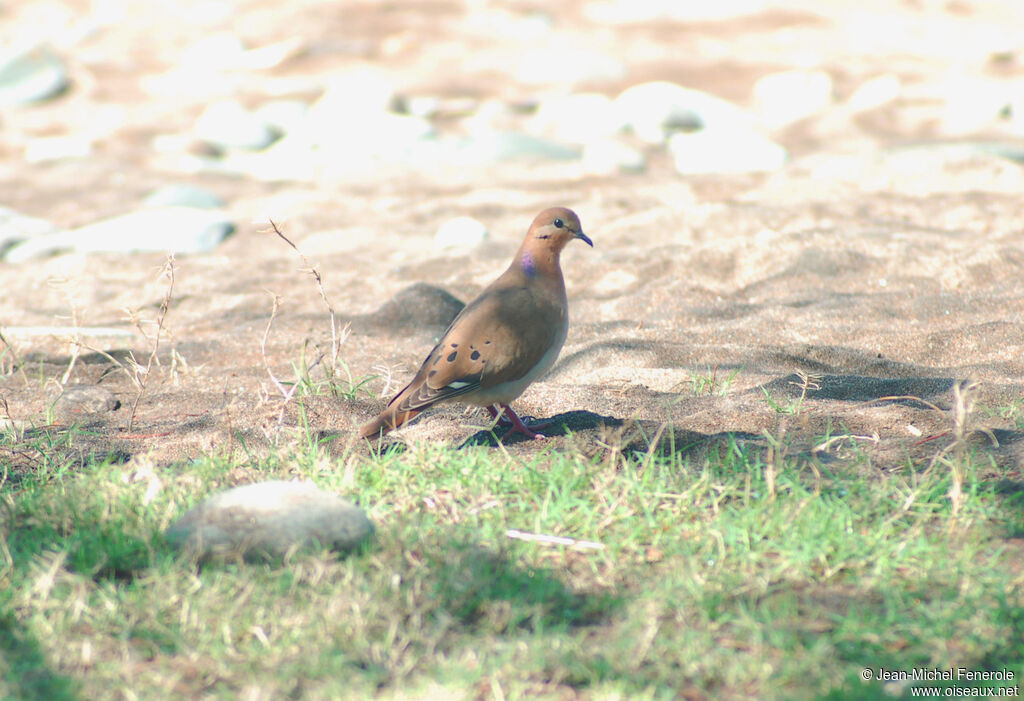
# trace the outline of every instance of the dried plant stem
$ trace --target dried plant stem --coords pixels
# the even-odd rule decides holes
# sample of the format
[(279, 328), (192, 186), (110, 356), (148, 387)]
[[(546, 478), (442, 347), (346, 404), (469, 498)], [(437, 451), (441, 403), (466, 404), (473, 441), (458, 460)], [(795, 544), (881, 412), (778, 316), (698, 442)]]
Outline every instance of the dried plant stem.
[(980, 383), (974, 380), (967, 380), (955, 383), (953, 387), (954, 403), (952, 408), (953, 432), (954, 441), (950, 447), (952, 451), (952, 458), (947, 461), (951, 470), (951, 483), (949, 492), (952, 508), (952, 515), (955, 520), (958, 515), (964, 499), (963, 488), (966, 459), (966, 439), (970, 432), (969, 424), (975, 408), (975, 396)]
[(137, 392), (131, 406), (126, 431), (131, 434), (139, 404), (145, 392), (153, 365), (157, 360), (165, 320), (173, 294), (175, 279), (175, 259), (173, 254), (169, 254), (159, 276), (167, 278), (168, 284), (157, 315), (155, 332), (152, 338), (147, 337), (137, 318), (133, 317), (137, 328), (151, 343), (151, 350), (144, 368), (138, 363), (134, 363)]
[[(299, 382), (293, 383), (289, 389), (280, 381), (272, 371), (266, 351), (266, 345), (275, 319), (280, 307), (280, 299), (279, 295), (273, 295), (273, 302), (272, 311), (261, 340), (261, 354), (268, 376), (281, 395), (283, 400), (277, 423), (277, 435), (279, 435), (283, 425), (286, 408), (299, 387)], [(322, 356), (309, 366), (310, 371), (321, 362)]]
[(330, 370), (332, 374), (337, 372), (338, 359), (340, 351), (340, 346), (346, 339), (350, 331), (349, 324), (339, 331), (335, 310), (326, 293), (321, 276), (316, 266), (312, 265), (306, 257), (291, 240), (287, 238), (273, 220), (268, 220), (274, 233), (289, 245), (300, 257), (304, 266), (304, 270), (313, 277), (322, 300), (329, 313), (331, 333), (331, 366)]
[(573, 539), (573, 538), (543, 534), (538, 534), (525, 532), (514, 529), (510, 529), (506, 531), (506, 537), (513, 539), (537, 543), (545, 545), (561, 546), (578, 549), (595, 549), (600, 550), (605, 548), (604, 544), (597, 542)]
[(30, 386), (30, 382), (16, 349), (4, 336), (2, 332), (2, 327), (0, 327), (0, 341), (10, 352), (14, 362), (14, 365), (22, 376), (26, 386)]

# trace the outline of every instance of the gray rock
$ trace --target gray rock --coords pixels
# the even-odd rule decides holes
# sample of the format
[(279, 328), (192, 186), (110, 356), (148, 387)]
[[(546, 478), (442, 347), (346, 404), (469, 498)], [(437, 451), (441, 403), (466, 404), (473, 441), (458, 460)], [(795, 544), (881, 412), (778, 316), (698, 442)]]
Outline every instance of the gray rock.
[(236, 487), (213, 495), (180, 517), (166, 532), (167, 541), (189, 556), (199, 559), (220, 559), (246, 557), (257, 559), (282, 557), (299, 550), (321, 547), (344, 551), (353, 549), (373, 534), (373, 526), (364, 511), (350, 502), (307, 482), (268, 481)]
[(157, 188), (145, 198), (144, 203), (150, 206), (179, 206), (206, 209), (217, 209), (225, 206), (224, 200), (208, 190), (190, 184), (172, 184)]
[(427, 330), (434, 332), (444, 330), (465, 306), (462, 302), (444, 290), (422, 282), (417, 282), (401, 290), (374, 312), (361, 318), (362, 323), (390, 330)]
[(434, 236), (434, 248), (438, 250), (460, 250), (472, 248), (478, 245), (487, 238), (489, 233), (486, 227), (476, 219), (466, 216), (460, 216), (451, 219), (442, 224)]
[(68, 77), (66, 69), (60, 57), (45, 45), (24, 45), (14, 47), (0, 54), (0, 106), (21, 105), (42, 101), (60, 94), (68, 87)]
[(100, 414), (115, 411), (120, 407), (120, 402), (110, 390), (96, 385), (71, 385), (64, 388), (60, 396), (56, 399), (53, 409), (57, 416), (66, 419), (71, 419), (85, 415)]
[(38, 236), (10, 248), (5, 255), (6, 261), (15, 263), (64, 251), (89, 252), (169, 251), (179, 253), (196, 253), (211, 251), (234, 230), (234, 225), (222, 212), (184, 207), (156, 207), (137, 211), (102, 221), (73, 230)]

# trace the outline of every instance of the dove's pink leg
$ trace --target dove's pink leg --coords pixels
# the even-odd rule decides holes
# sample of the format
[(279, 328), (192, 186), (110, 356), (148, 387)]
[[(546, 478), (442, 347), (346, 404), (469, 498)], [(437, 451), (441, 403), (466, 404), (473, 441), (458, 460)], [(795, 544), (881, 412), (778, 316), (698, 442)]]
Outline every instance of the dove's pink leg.
[[(536, 439), (543, 439), (545, 436), (532, 430), (527, 426), (510, 406), (506, 404), (500, 404), (502, 416), (512, 423), (512, 427), (505, 435), (505, 437), (514, 433), (521, 433), (529, 438)], [(488, 408), (494, 418), (499, 413), (491, 407)], [(551, 422), (544, 422), (533, 425), (540, 427)]]

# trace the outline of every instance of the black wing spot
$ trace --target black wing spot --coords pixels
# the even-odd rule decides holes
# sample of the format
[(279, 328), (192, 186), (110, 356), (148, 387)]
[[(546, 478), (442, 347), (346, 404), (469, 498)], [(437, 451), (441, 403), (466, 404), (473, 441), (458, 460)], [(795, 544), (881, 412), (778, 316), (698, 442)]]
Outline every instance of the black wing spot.
[(471, 355), (470, 357), (473, 361), (477, 360), (480, 356), (480, 352), (475, 350), (474, 350)]
[(437, 374), (437, 370), (432, 370), (428, 373), (428, 377), (431, 377)]
[(458, 344), (456, 343), (451, 343), (451, 347), (453, 348), (457, 348), (458, 346)]
[(457, 351), (454, 351), (447, 356), (447, 361), (450, 362), (454, 362), (457, 356)]

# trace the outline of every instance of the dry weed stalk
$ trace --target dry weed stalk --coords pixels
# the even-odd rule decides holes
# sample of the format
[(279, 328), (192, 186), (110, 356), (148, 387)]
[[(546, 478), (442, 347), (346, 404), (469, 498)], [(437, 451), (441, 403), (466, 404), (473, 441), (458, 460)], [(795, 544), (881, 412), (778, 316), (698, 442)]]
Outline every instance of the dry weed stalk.
[(130, 361), (132, 365), (132, 374), (137, 390), (130, 410), (126, 432), (131, 433), (139, 404), (146, 390), (154, 362), (158, 362), (157, 356), (164, 328), (165, 319), (172, 299), (175, 280), (175, 259), (173, 254), (168, 254), (160, 273), (159, 278), (167, 277), (168, 283), (156, 319), (156, 328), (151, 338), (147, 336), (137, 314), (127, 310), (131, 319), (138, 330), (151, 345), (151, 350), (144, 368), (134, 359), (134, 354), (130, 354)]
[(821, 389), (821, 382), (824, 376), (819, 373), (811, 373), (800, 370), (796, 370), (796, 374), (799, 382), (790, 381), (789, 384), (800, 388), (801, 393), (793, 413), (798, 415), (801, 411), (808, 391), (812, 390), (816, 391)]
[[(273, 297), (272, 311), (261, 341), (261, 355), (266, 370), (272, 382), (281, 394), (283, 400), (278, 418), (276, 435), (272, 442), (276, 442), (276, 436), (279, 436), (283, 426), (284, 416), (287, 406), (299, 387), (299, 382), (294, 382), (289, 389), (280, 381), (272, 371), (266, 351), (266, 346), (272, 326), (280, 307), (280, 298), (276, 293)], [(317, 359), (309, 368), (313, 369), (319, 363), (321, 359)]]
[[(932, 464), (941, 460), (949, 466), (951, 471), (951, 483), (949, 495), (952, 506), (952, 515), (955, 522), (964, 499), (963, 486), (967, 461), (967, 439), (975, 430), (971, 423), (976, 410), (977, 394), (980, 387), (980, 381), (970, 379), (954, 383), (953, 388), (954, 401), (951, 410), (953, 442), (934, 458)], [(999, 443), (992, 432), (983, 427), (978, 430), (986, 434), (996, 447)]]
[(83, 346), (79, 331), (77, 298), (69, 280), (63, 279), (51, 279), (46, 282), (50, 287), (55, 288), (63, 287), (66, 294), (71, 311), (70, 320), (74, 333), (69, 341), (70, 351), (70, 357), (68, 365), (59, 382), (61, 389), (66, 385), (72, 373)]
[(350, 327), (347, 323), (344, 328), (339, 330), (335, 311), (326, 293), (321, 276), (316, 266), (312, 265), (292, 241), (285, 236), (273, 220), (268, 220), (275, 234), (288, 244), (299, 256), (304, 266), (303, 270), (313, 277), (321, 298), (329, 313), (331, 334), (331, 351), (329, 368), (332, 380), (338, 376), (338, 371), (340, 348), (347, 338), (350, 332)]
[[(274, 221), (269, 220), (273, 232), (290, 246), (299, 256), (304, 266), (303, 270), (311, 275), (317, 287), (321, 298), (329, 313), (331, 336), (330, 360), (325, 364), (325, 375), (332, 386), (335, 380), (340, 377), (339, 370), (341, 363), (339, 359), (341, 346), (347, 339), (351, 328), (347, 323), (343, 328), (339, 329), (335, 310), (325, 290), (319, 270), (313, 265), (290, 239), (286, 237)], [(261, 353), (267, 373), (283, 400), (277, 423), (277, 436), (280, 435), (287, 406), (300, 386), (300, 382), (294, 382), (289, 389), (276, 376), (272, 371), (266, 351), (266, 346), (273, 323), (280, 309), (280, 297), (272, 292), (273, 296), (272, 312), (261, 341)], [(324, 361), (325, 354), (321, 353), (305, 370), (309, 373)]]
[[(176, 261), (173, 254), (168, 254), (160, 271), (158, 279), (166, 277), (168, 282), (155, 322), (156, 328), (152, 335), (148, 334), (143, 327), (143, 323), (136, 310), (126, 308), (127, 319), (131, 322), (150, 345), (150, 352), (145, 365), (138, 362), (133, 352), (129, 351), (127, 365), (105, 350), (91, 346), (83, 341), (79, 332), (78, 305), (73, 290), (68, 292), (68, 298), (71, 308), (71, 321), (74, 333), (69, 341), (71, 353), (68, 365), (59, 383), (62, 387), (67, 384), (83, 348), (100, 354), (125, 373), (136, 389), (136, 394), (132, 402), (125, 430), (131, 434), (134, 424), (138, 407), (145, 392), (154, 363), (159, 364), (158, 353), (163, 335), (166, 316), (172, 299), (175, 280)], [(54, 286), (66, 284), (67, 280), (54, 280), (49, 283)]]
[(538, 543), (544, 545), (560, 546), (582, 550), (603, 550), (606, 546), (601, 543), (592, 541), (580, 540), (567, 537), (544, 534), (540, 534), (525, 532), (514, 529), (510, 529), (506, 531), (506, 538)]
[[(0, 342), (7, 348), (11, 355), (13, 361), (11, 371), (12, 373), (16, 369), (22, 376), (26, 386), (30, 385), (29, 379), (15, 347), (7, 340), (2, 331), (2, 326), (0, 326)], [(7, 374), (1, 366), (0, 373)]]
[[(953, 441), (932, 457), (928, 467), (929, 470), (939, 463), (944, 463), (949, 467), (951, 475), (951, 483), (948, 495), (951, 502), (953, 519), (950, 526), (955, 523), (963, 504), (964, 494), (965, 468), (968, 462), (968, 439), (975, 432), (983, 433), (991, 440), (994, 447), (998, 447), (999, 443), (994, 434), (986, 428), (973, 426), (973, 418), (976, 412), (977, 394), (981, 385), (980, 381), (971, 379), (954, 382), (953, 387), (953, 405), (949, 411), (952, 425), (950, 429), (918, 441), (915, 445), (920, 445), (952, 433)], [(872, 401), (887, 401), (910, 400), (917, 401), (938, 412), (945, 414), (945, 410), (916, 396), (887, 396)], [(908, 510), (916, 497), (912, 492), (907, 498), (903, 506), (904, 511)]]
[(776, 497), (776, 482), (778, 471), (778, 465), (785, 457), (787, 446), (785, 442), (785, 436), (787, 429), (787, 422), (779, 416), (776, 423), (776, 430), (774, 436), (766, 431), (764, 433), (768, 446), (765, 456), (765, 463), (764, 476), (769, 500), (774, 501)]

